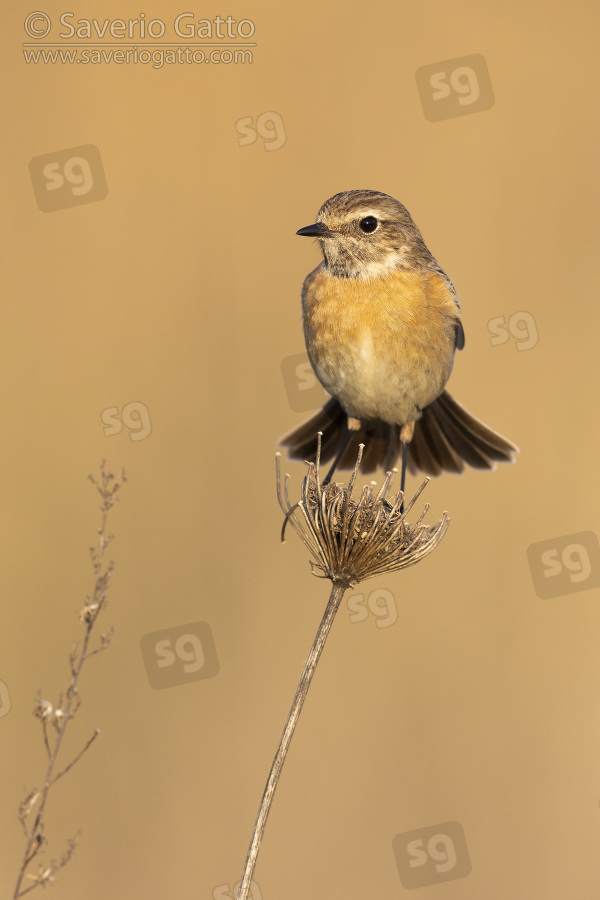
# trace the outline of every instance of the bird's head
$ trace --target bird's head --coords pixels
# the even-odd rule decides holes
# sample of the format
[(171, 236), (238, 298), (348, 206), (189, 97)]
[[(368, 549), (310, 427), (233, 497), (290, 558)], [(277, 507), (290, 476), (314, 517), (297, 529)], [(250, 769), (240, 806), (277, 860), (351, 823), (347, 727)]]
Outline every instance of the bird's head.
[(315, 223), (297, 231), (298, 235), (318, 237), (328, 270), (335, 276), (367, 279), (381, 277), (395, 269), (419, 267), (419, 264), (431, 258), (420, 233), (407, 209), (398, 201), (386, 194), (370, 190), (353, 190), (339, 193), (330, 198), (321, 206)]

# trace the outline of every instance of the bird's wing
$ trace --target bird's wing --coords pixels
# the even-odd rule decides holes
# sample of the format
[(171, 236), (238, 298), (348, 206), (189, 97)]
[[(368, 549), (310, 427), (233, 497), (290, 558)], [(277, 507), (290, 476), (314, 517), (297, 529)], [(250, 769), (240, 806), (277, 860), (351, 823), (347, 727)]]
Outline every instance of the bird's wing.
[[(460, 317), (460, 303), (455, 289), (453, 283), (435, 259), (433, 259), (432, 269), (441, 277), (448, 288), (452, 296)], [(456, 323), (455, 346), (456, 350), (462, 350), (465, 345), (465, 335), (462, 323), (459, 317)]]

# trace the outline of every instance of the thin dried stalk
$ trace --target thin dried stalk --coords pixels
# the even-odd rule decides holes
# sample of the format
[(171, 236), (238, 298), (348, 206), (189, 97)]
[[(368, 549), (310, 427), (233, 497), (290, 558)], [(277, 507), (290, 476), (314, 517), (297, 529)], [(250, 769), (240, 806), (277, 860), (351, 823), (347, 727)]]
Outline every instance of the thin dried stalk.
[(282, 485), (278, 453), (276, 458), (278, 499), (285, 516), (282, 532), (282, 541), (288, 522), (292, 526), (313, 558), (313, 573), (332, 580), (332, 588), (328, 603), (303, 671), (269, 775), (257, 816), (236, 900), (247, 900), (268, 816), (293, 734), (317, 664), (345, 591), (366, 578), (404, 568), (417, 562), (433, 550), (446, 532), (449, 522), (446, 512), (436, 526), (426, 527), (420, 524), (428, 509), (428, 504), (414, 525), (410, 525), (406, 518), (430, 479), (426, 479), (405, 509), (402, 491), (394, 497), (389, 497), (393, 474), (388, 472), (380, 489), (375, 495), (372, 486), (365, 486), (357, 501), (352, 495), (362, 456), (362, 444), (347, 489), (338, 484), (323, 484), (320, 479), (320, 434), (316, 462), (308, 464), (308, 472), (303, 482), (300, 500), (292, 506), (289, 499), (287, 474)]
[(293, 734), (311, 683), (314, 672), (341, 601), (346, 590), (345, 585), (334, 582), (326, 609), (305, 665), (270, 771), (257, 816), (241, 882), (236, 900), (246, 900), (251, 884), (255, 867), (267, 820), (273, 799)]
[[(100, 467), (100, 482), (89, 476), (102, 497), (101, 518), (97, 547), (90, 550), (95, 580), (92, 594), (88, 596), (79, 617), (85, 629), (81, 648), (76, 642), (69, 657), (70, 676), (66, 694), (60, 696), (56, 706), (39, 696), (33, 713), (41, 720), (43, 735), (48, 761), (43, 787), (31, 791), (20, 807), (19, 816), (26, 838), (26, 844), (12, 900), (22, 897), (41, 885), (54, 883), (56, 872), (72, 858), (78, 837), (70, 839), (62, 855), (46, 864), (40, 863), (36, 874), (27, 872), (47, 841), (45, 814), (49, 793), (54, 784), (72, 769), (98, 736), (100, 730), (95, 731), (77, 755), (56, 775), (55, 769), (63, 740), (70, 720), (74, 717), (81, 702), (78, 686), (81, 671), (88, 659), (109, 646), (113, 629), (101, 635), (98, 645), (92, 649), (90, 641), (97, 618), (105, 605), (114, 563), (104, 564), (105, 553), (113, 537), (106, 534), (107, 514), (118, 498), (115, 494), (126, 480), (125, 473), (111, 484), (115, 476), (105, 471), (103, 461)], [(28, 818), (37, 806), (37, 812), (32, 826), (28, 826)], [(25, 876), (33, 882), (27, 888), (23, 884)]]

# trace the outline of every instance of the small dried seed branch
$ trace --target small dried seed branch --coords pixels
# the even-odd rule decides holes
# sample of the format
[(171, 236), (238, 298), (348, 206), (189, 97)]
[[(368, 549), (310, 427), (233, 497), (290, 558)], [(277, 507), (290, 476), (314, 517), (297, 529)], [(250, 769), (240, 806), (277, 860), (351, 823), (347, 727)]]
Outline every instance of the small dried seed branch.
[[(47, 758), (47, 766), (42, 789), (32, 789), (20, 806), (19, 817), (26, 839), (25, 848), (12, 900), (22, 897), (41, 885), (45, 886), (54, 882), (56, 873), (72, 858), (77, 842), (77, 836), (68, 840), (66, 849), (59, 858), (46, 863), (39, 862), (39, 855), (46, 842), (46, 807), (51, 788), (72, 769), (98, 736), (99, 730), (95, 730), (78, 754), (62, 770), (56, 771), (60, 749), (69, 723), (76, 713), (81, 703), (78, 685), (83, 666), (89, 659), (109, 646), (114, 629), (101, 634), (95, 648), (91, 644), (92, 632), (106, 601), (114, 564), (111, 560), (105, 564), (105, 553), (113, 538), (106, 530), (108, 513), (118, 498), (117, 493), (126, 479), (124, 471), (118, 479), (105, 470), (105, 461), (101, 462), (99, 480), (88, 476), (102, 497), (100, 525), (97, 546), (90, 548), (92, 564), (95, 579), (92, 593), (87, 595), (80, 617), (83, 628), (83, 640), (75, 643), (69, 657), (69, 682), (65, 693), (60, 695), (55, 706), (38, 694), (33, 714), (40, 719)], [(27, 871), (36, 860), (39, 864), (36, 872)], [(32, 882), (27, 887), (24, 883), (25, 877)], [(35, 817), (30, 825), (30, 817), (35, 811)]]

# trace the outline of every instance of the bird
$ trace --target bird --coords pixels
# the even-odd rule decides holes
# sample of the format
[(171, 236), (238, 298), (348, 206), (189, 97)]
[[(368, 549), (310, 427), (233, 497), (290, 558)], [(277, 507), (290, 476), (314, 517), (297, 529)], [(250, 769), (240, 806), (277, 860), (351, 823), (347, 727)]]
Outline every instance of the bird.
[(404, 492), (406, 471), (436, 476), (444, 472), (462, 473), (466, 465), (476, 469), (494, 469), (497, 462), (513, 462), (518, 447), (470, 413), (445, 390), (452, 371), (455, 352), (466, 345), (459, 302), (453, 283), (428, 249), (419, 230), (405, 206), (390, 195), (375, 190), (350, 190), (337, 193), (322, 204), (315, 223), (297, 230), (296, 235), (318, 238), (324, 260), (305, 278), (301, 292), (303, 327), (308, 357), (317, 378), (331, 397), (320, 410), (279, 439), (289, 458), (315, 462), (321, 432), (320, 462), (334, 461), (324, 481), (329, 483), (336, 469), (354, 468), (360, 443), (364, 445), (360, 472), (391, 471), (402, 453), (401, 488)]

